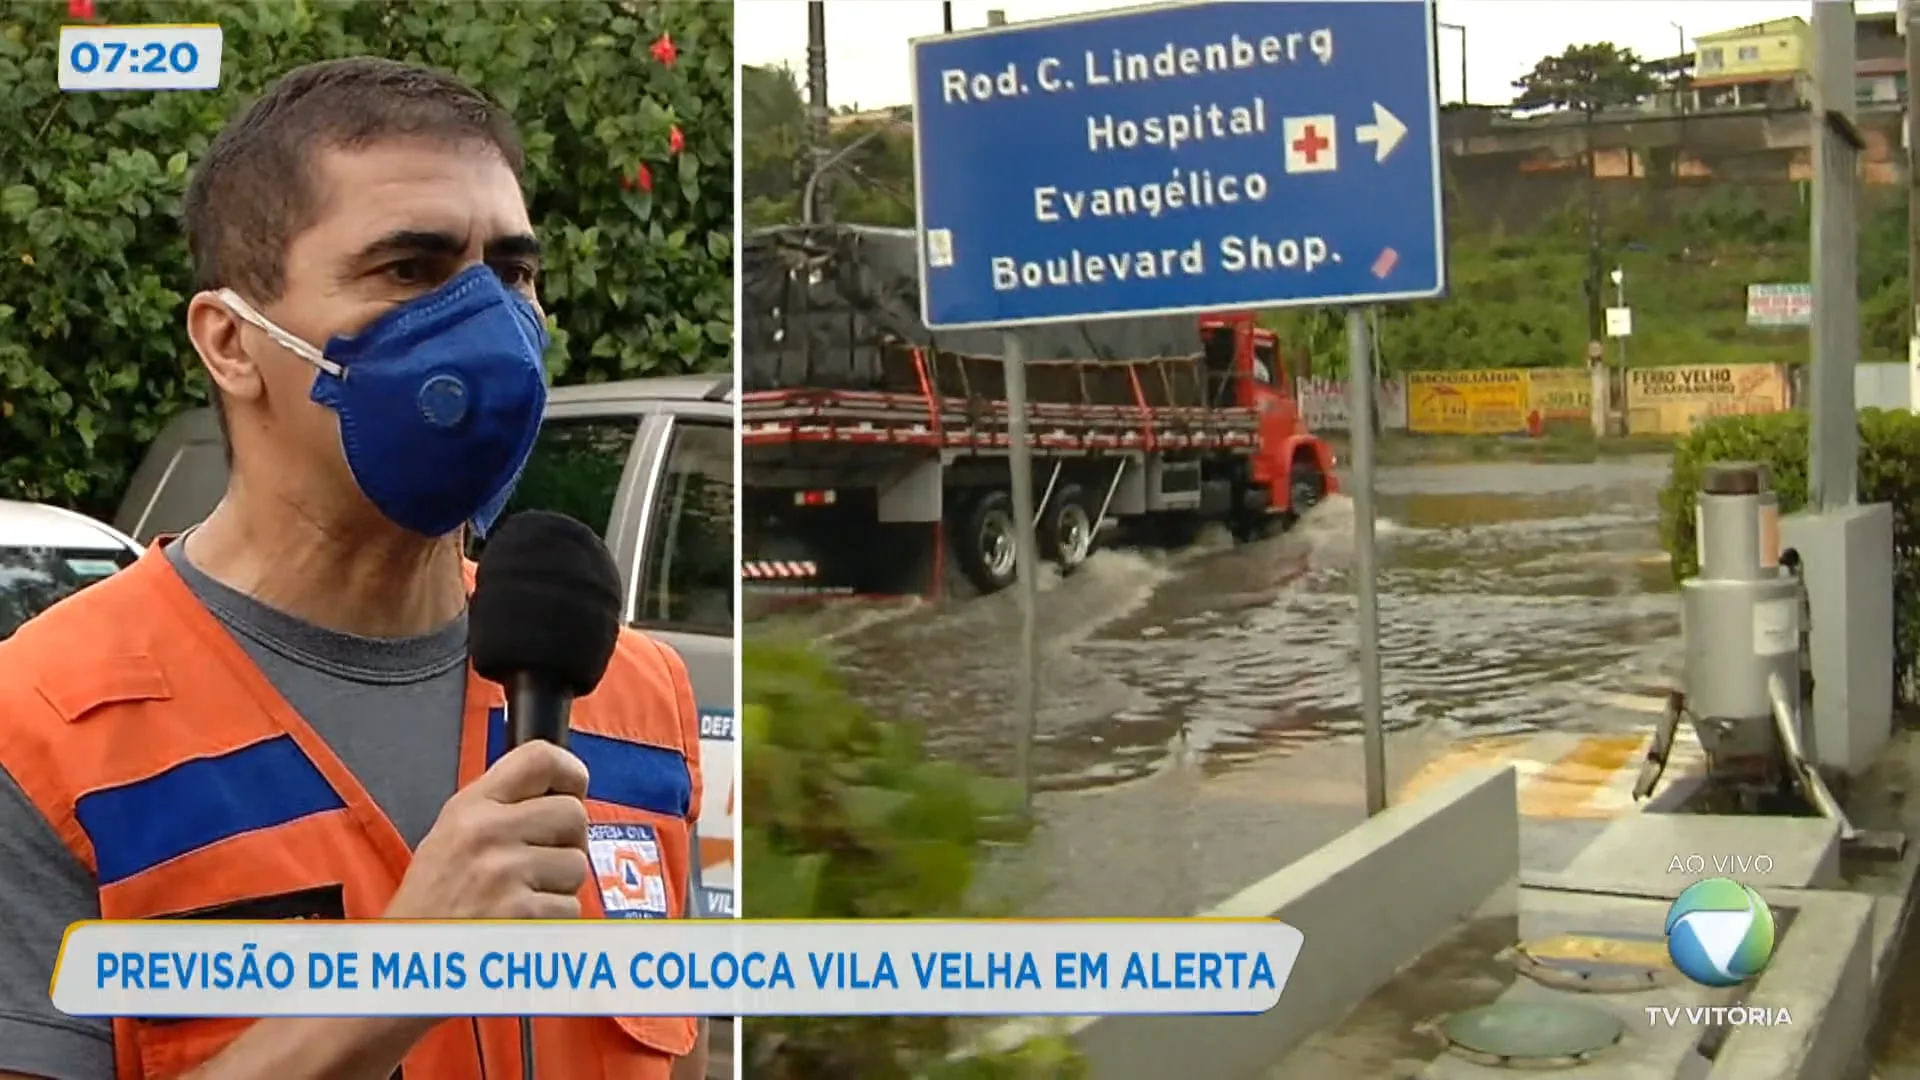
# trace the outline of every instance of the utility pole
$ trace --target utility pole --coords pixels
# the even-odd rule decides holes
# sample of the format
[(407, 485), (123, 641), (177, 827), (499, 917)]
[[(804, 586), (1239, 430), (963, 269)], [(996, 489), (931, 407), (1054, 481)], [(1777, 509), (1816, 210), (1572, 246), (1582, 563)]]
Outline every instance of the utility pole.
[(1588, 259), (1586, 279), (1586, 294), (1590, 349), (1600, 348), (1604, 338), (1604, 297), (1602, 291), (1602, 243), (1595, 140), (1595, 108), (1590, 106), (1585, 109), (1584, 123), (1585, 135), (1584, 172)]
[(823, 0), (811, 0), (808, 5), (809, 38), (807, 56), (808, 106), (808, 144), (807, 165), (810, 176), (817, 176), (811, 205), (802, 208), (803, 217), (812, 222), (831, 224), (833, 219), (833, 200), (831, 178), (824, 175), (824, 166), (831, 153), (827, 78), (826, 27)]
[(1914, 16), (1920, 13), (1920, 0), (1904, 0), (1898, 19), (1899, 30), (1905, 36), (1906, 86), (1904, 97), (1907, 176), (1909, 207), (1909, 283), (1910, 291), (1909, 332), (1909, 408), (1920, 411), (1920, 166), (1920, 110), (1915, 107), (1916, 78), (1920, 76), (1920, 27), (1914, 26)]
[(1811, 234), (1813, 302), (1809, 380), (1811, 390), (1808, 483), (1808, 505), (1813, 511), (1830, 511), (1853, 505), (1857, 496), (1858, 422), (1854, 405), (1854, 369), (1859, 359), (1859, 303), (1857, 287), (1858, 219), (1858, 159), (1866, 144), (1855, 123), (1855, 14), (1852, 2), (1816, 2), (1812, 22), (1814, 51), (1813, 122), (1815, 135), (1812, 227)]
[(1437, 30), (1448, 30), (1456, 32), (1459, 36), (1461, 53), (1460, 58), (1460, 70), (1461, 88), (1460, 103), (1463, 107), (1470, 103), (1468, 87), (1468, 54), (1467, 30), (1464, 25), (1437, 21), (1437, 6), (1436, 8), (1435, 25)]
[(1679, 23), (1669, 21), (1677, 32), (1679, 49), (1675, 57), (1681, 66), (1676, 79), (1676, 109), (1683, 115), (1689, 111), (1689, 92), (1691, 63), (1687, 43), (1687, 37), (1684, 27)]

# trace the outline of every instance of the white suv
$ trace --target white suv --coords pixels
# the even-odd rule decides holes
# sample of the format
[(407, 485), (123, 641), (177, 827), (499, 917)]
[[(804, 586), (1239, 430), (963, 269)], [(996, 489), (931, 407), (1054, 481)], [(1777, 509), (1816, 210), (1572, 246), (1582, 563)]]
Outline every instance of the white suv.
[(134, 562), (141, 552), (135, 540), (106, 525), (69, 510), (34, 503), (0, 500), (0, 640), (11, 636), (24, 623), (66, 597)]

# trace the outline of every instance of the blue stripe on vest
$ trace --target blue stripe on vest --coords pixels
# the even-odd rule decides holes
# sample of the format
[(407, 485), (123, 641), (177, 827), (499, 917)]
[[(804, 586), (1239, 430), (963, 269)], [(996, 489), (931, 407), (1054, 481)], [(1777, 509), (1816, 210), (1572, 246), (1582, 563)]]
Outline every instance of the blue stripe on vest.
[[(583, 761), (590, 773), (588, 798), (648, 812), (682, 818), (690, 814), (692, 793), (691, 775), (685, 758), (675, 751), (576, 730), (569, 732), (568, 748)], [(505, 709), (495, 708), (489, 714), (487, 757), (489, 766), (505, 753), (507, 732)]]
[(77, 800), (75, 815), (95, 850), (98, 882), (103, 886), (128, 879), (180, 856), (246, 833), (277, 827), (315, 814), (343, 808), (345, 802), (291, 737), (282, 735), (218, 756), (187, 761), (149, 778), (88, 793)]

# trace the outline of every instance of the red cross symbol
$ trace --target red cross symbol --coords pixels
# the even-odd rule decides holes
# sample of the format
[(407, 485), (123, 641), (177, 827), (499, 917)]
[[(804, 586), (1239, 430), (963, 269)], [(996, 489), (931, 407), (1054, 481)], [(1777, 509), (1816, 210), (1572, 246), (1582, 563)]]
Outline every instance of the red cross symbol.
[(1316, 164), (1318, 155), (1330, 146), (1329, 140), (1320, 135), (1315, 125), (1309, 124), (1302, 129), (1300, 137), (1293, 142), (1292, 148), (1303, 157), (1307, 165)]

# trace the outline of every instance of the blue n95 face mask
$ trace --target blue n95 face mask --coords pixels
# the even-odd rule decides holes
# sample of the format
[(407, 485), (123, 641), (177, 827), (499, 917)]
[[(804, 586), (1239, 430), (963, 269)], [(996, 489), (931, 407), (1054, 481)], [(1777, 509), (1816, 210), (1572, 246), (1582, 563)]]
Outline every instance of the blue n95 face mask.
[(438, 538), (470, 523), (483, 537), (501, 514), (534, 446), (547, 398), (542, 358), (549, 338), (539, 314), (530, 302), (501, 283), (492, 269), (476, 264), (436, 290), (390, 309), (358, 333), (332, 337), (323, 350), (279, 328), (228, 288), (218, 294), (231, 311), (319, 369), (310, 397), (337, 413), (346, 461), (361, 492), (389, 521), (418, 534)]

